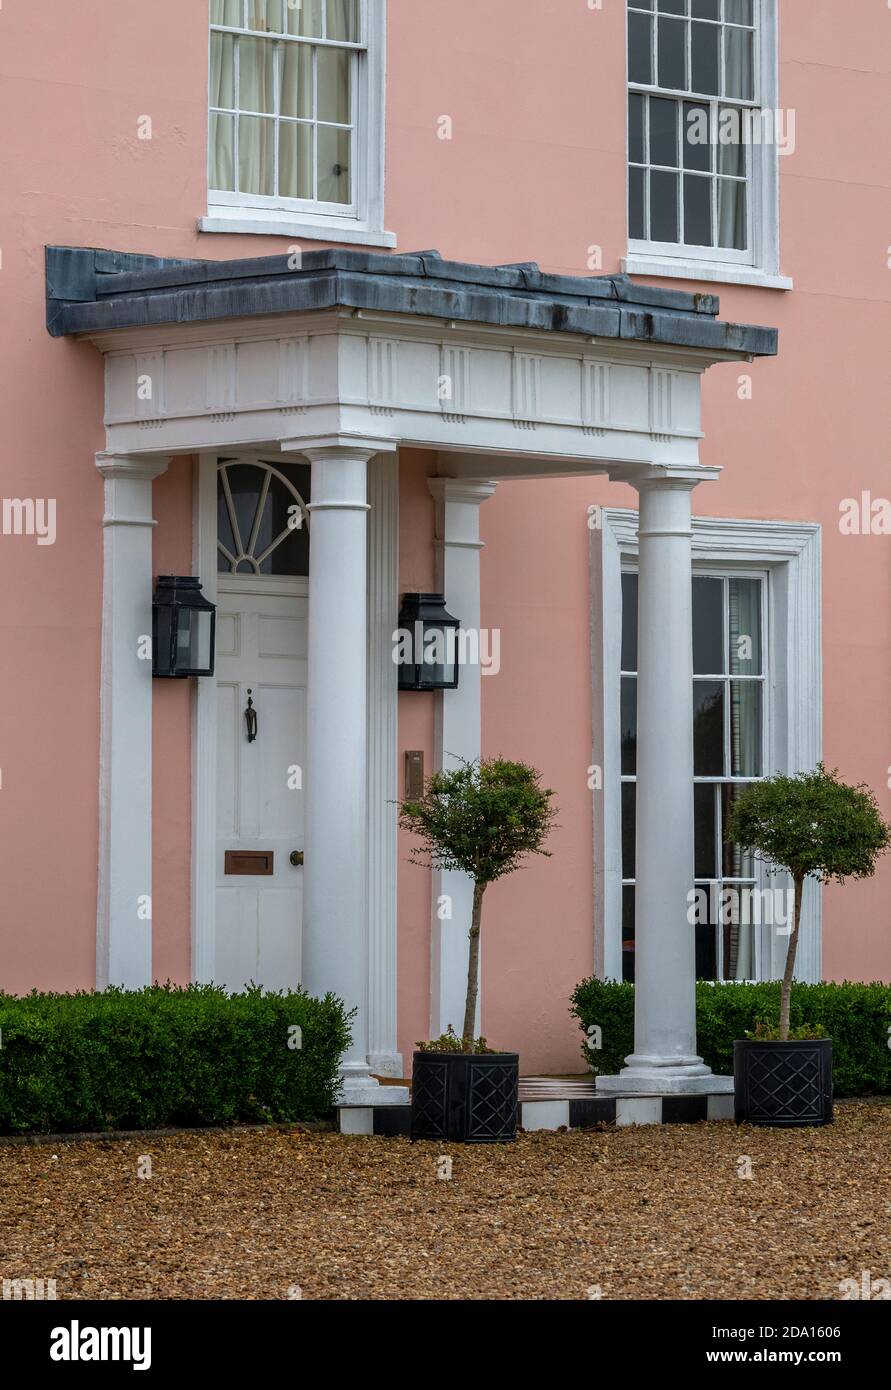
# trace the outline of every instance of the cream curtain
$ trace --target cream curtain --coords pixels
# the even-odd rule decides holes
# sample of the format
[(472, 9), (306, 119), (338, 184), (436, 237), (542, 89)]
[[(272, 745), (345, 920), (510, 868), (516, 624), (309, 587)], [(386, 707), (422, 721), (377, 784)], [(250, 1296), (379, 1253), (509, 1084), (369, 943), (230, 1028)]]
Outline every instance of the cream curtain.
[[(312, 200), (314, 196), (312, 153), (313, 127), (309, 124), (298, 123), (290, 119), (283, 119), (279, 126), (279, 158), (278, 162), (279, 192), (283, 197)], [(284, 118), (298, 118), (302, 122), (311, 119), (313, 111), (313, 48), (307, 44), (282, 43), (280, 47), (279, 66), (279, 113)]]
[[(219, 114), (212, 111), (210, 116), (209, 137), (209, 183), (211, 188), (228, 191), (234, 191), (234, 116)], [(213, 34), (211, 40), (210, 107), (234, 107), (234, 38), (229, 35)]]
[[(730, 674), (753, 676), (761, 674), (761, 648), (760, 581), (753, 579), (733, 579), (729, 583)], [(730, 680), (731, 775), (744, 777), (761, 777), (761, 682)], [(751, 656), (745, 656), (751, 644)]]
[(751, 31), (729, 27), (724, 27), (724, 48), (725, 70), (724, 95), (729, 100), (737, 99), (748, 100), (753, 99), (752, 76), (752, 47), (753, 37)]
[[(730, 674), (754, 676), (762, 674), (761, 581), (747, 578), (731, 578), (729, 582), (729, 614)], [(730, 699), (731, 773), (736, 776), (761, 776), (762, 708), (762, 687), (760, 681), (730, 681)], [(725, 972), (728, 978), (743, 980), (753, 978), (753, 922), (749, 920), (730, 927), (725, 940), (728, 957), (725, 961)], [(728, 850), (731, 862), (724, 868), (729, 877), (744, 878), (752, 873), (752, 864), (744, 861), (738, 847), (734, 846)], [(725, 805), (725, 814), (729, 809), (729, 801)]]
[[(352, 133), (332, 127), (351, 123), (353, 55), (349, 51), (250, 37), (213, 33), (211, 40), (209, 167), (211, 188), (263, 196), (280, 196), (348, 205), (352, 200)], [(240, 27), (247, 21), (250, 27), (277, 30), (283, 21), (289, 32), (311, 37), (322, 36), (323, 0), (304, 0), (299, 8), (283, 9), (280, 0), (211, 0), (212, 23)], [(359, 37), (358, 0), (325, 0), (325, 33), (330, 39), (356, 42)], [(318, 92), (314, 109), (313, 92), (314, 52), (318, 73)], [(280, 117), (276, 171), (276, 110)], [(312, 121), (315, 108), (320, 126), (298, 123)]]
[[(272, 196), (274, 190), (275, 119), (265, 119), (261, 116), (240, 115), (238, 138), (239, 190), (251, 194)], [(238, 106), (240, 111), (266, 113), (271, 117), (275, 109), (274, 78), (274, 42), (261, 38), (239, 38), (239, 76)]]
[(752, 0), (726, 0), (724, 17), (726, 22), (731, 23), (750, 25), (753, 23), (753, 9)]
[(211, 24), (217, 24), (235, 27), (242, 27), (244, 19), (243, 8), (243, 0), (211, 0)]
[(283, 8), (283, 0), (249, 0), (248, 17), (248, 27), (254, 30), (278, 33), (282, 32)]
[(327, 0), (327, 12), (326, 16), (327, 28), (326, 32), (328, 38), (350, 42), (354, 42), (358, 40), (357, 23), (357, 0)]
[(754, 978), (753, 934), (753, 924), (751, 920), (746, 920), (731, 928), (730, 959), (725, 962), (725, 978), (737, 981), (750, 980)]
[[(744, 180), (732, 180), (722, 177), (718, 181), (718, 246), (735, 250), (747, 250), (747, 214), (746, 210), (747, 184)], [(744, 160), (744, 151), (740, 149), (740, 155)]]
[[(352, 202), (352, 142), (350, 132), (326, 127), (323, 123), (317, 130), (318, 197), (320, 201), (343, 204)], [(320, 121), (348, 125), (352, 119), (352, 90), (353, 56), (348, 50), (327, 49), (318, 51), (318, 116)], [(356, 0), (327, 0), (327, 35), (332, 38), (354, 40), (358, 38)]]
[[(751, 100), (753, 94), (753, 61), (751, 32), (742, 29), (724, 28), (724, 94), (727, 99)], [(719, 182), (718, 219), (718, 245), (730, 249), (745, 250), (747, 245), (747, 214), (746, 207), (747, 189), (745, 183), (723, 180)], [(719, 146), (721, 173), (744, 175), (746, 170), (746, 153), (742, 129), (737, 126), (738, 143)], [(746, 111), (737, 111), (737, 117), (746, 119)]]
[(351, 132), (321, 125), (317, 129), (318, 149), (318, 197), (320, 201), (344, 204), (351, 203), (352, 172), (351, 167)]
[(307, 37), (322, 37), (322, 0), (302, 0), (300, 7), (288, 8), (285, 16), (288, 34)]

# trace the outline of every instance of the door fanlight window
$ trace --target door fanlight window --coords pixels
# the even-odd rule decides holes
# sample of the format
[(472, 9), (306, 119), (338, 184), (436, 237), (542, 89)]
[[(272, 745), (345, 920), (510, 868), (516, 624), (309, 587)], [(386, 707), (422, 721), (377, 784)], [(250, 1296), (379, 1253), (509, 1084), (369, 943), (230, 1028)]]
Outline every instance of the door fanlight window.
[(226, 574), (304, 577), (309, 574), (309, 524), (310, 470), (308, 466), (228, 459), (219, 462), (217, 472), (218, 526), (218, 572)]

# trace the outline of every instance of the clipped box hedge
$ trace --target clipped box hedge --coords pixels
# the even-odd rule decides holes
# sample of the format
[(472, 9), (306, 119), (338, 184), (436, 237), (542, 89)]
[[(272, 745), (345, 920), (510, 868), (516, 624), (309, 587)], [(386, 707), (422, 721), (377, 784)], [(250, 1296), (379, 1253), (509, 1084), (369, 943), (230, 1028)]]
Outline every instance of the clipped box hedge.
[(336, 1100), (338, 1062), (350, 1039), (349, 1015), (334, 995), (318, 1000), (301, 991), (276, 994), (254, 989), (234, 996), (208, 984), (179, 988), (167, 985), (132, 992), (111, 988), (101, 993), (0, 995), (0, 1134), (94, 1131), (308, 1120), (324, 1117)]
[[(834, 1088), (837, 1096), (891, 1093), (891, 986), (879, 983), (795, 984), (792, 991), (791, 1027), (818, 1026), (832, 1039)], [(733, 1040), (744, 1038), (760, 1018), (775, 1022), (779, 1017), (780, 982), (749, 984), (697, 982), (696, 995), (698, 1052), (717, 1074), (733, 1074)], [(571, 1013), (577, 1017), (586, 1036), (581, 1048), (584, 1061), (596, 1075), (616, 1075), (633, 1049), (634, 986), (630, 984), (586, 979), (573, 992)], [(601, 1049), (588, 1046), (589, 1029), (601, 1028)]]

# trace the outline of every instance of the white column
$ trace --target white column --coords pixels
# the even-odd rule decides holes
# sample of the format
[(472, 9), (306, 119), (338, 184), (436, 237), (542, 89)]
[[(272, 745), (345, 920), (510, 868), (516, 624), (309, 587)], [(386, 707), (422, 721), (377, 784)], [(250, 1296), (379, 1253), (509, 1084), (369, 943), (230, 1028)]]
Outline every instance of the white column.
[(397, 1042), (397, 843), (398, 669), (393, 660), (393, 634), (398, 625), (398, 532), (399, 526), (398, 455), (379, 454), (369, 462), (368, 480), (369, 514), (368, 557), (368, 881), (369, 967), (368, 990), (369, 1028), (369, 1064), (375, 1075), (402, 1077), (405, 1071)]
[[(481, 623), (479, 506), (495, 492), (496, 483), (437, 478), (428, 483), (436, 504), (437, 589), (445, 595), (447, 609), (467, 631), (478, 631)], [(432, 892), (430, 1037), (439, 1037), (450, 1024), (460, 1036), (463, 1025), (466, 991), (473, 884), (469, 877), (459, 872), (434, 870)], [(443, 691), (436, 697), (435, 754), (436, 768), (456, 767), (461, 760), (472, 761), (481, 756), (481, 667), (464, 665), (460, 668), (458, 689)]]
[(635, 1047), (619, 1077), (598, 1078), (598, 1089), (684, 1094), (729, 1089), (732, 1079), (715, 1077), (696, 1052), (695, 983), (695, 930), (688, 917), (690, 893), (694, 882), (693, 809), (691, 491), (696, 482), (688, 476), (659, 476), (636, 482), (640, 495), (639, 532), (637, 796), (635, 954)]
[(307, 812), (304, 881), (303, 967), (305, 987), (313, 994), (336, 993), (355, 1014), (352, 1024), (353, 1042), (341, 1061), (345, 1103), (370, 1105), (407, 1099), (403, 1088), (382, 1088), (372, 1081), (368, 1060), (367, 744), (367, 463), (377, 450), (334, 441), (302, 449), (312, 466), (308, 646), (307, 730)]
[(168, 459), (98, 454), (95, 463), (105, 482), (100, 735), (100, 832), (97, 916), (97, 988), (112, 984), (135, 990), (152, 983), (152, 645), (152, 481), (168, 467)]

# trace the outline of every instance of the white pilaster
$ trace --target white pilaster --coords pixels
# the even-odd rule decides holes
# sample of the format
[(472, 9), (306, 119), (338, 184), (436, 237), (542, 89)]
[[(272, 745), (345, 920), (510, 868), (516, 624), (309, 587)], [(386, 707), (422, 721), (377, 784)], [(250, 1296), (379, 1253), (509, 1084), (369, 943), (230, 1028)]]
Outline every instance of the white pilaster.
[(399, 520), (397, 455), (379, 454), (368, 463), (369, 526), (368, 545), (368, 878), (367, 903), (369, 948), (368, 987), (369, 1064), (374, 1074), (397, 1077), (404, 1075), (403, 1060), (397, 1046), (397, 843), (398, 669), (392, 658), (392, 635), (398, 625), (398, 536)]
[(696, 479), (668, 470), (635, 482), (640, 494), (639, 535), (637, 790), (635, 957), (635, 1047), (619, 1077), (597, 1079), (600, 1090), (636, 1090), (655, 1094), (715, 1091), (732, 1081), (714, 1076), (696, 1052), (695, 982), (695, 935), (687, 914), (694, 881), (693, 802), (692, 532), (691, 493)]
[(100, 833), (97, 914), (97, 988), (112, 984), (135, 990), (152, 983), (152, 659), (152, 481), (168, 467), (168, 459), (97, 454), (96, 465), (104, 479), (105, 489), (100, 735)]
[(353, 1042), (341, 1061), (344, 1103), (370, 1105), (408, 1099), (402, 1088), (376, 1086), (369, 1068), (367, 840), (367, 464), (377, 449), (333, 440), (304, 448), (312, 468), (308, 642), (306, 859), (304, 871), (303, 975), (308, 992), (320, 996), (333, 991), (356, 1013), (352, 1023)]
[[(217, 724), (217, 684), (215, 679), (199, 679), (194, 682), (191, 731), (192, 773), (192, 850), (191, 861), (192, 961), (191, 976), (195, 982), (212, 983), (215, 975), (217, 874), (216, 845), (218, 735)], [(214, 452), (200, 454), (194, 475), (193, 498), (193, 573), (201, 578), (203, 592), (210, 602), (217, 603), (218, 525), (218, 459)]]
[[(495, 492), (496, 483), (437, 478), (429, 480), (429, 488), (436, 502), (437, 589), (445, 595), (447, 609), (466, 630), (479, 630), (481, 619), (479, 506)], [(466, 991), (473, 885), (469, 877), (459, 872), (434, 870), (432, 904), (430, 1038), (439, 1037), (450, 1023), (459, 1035), (463, 1026)], [(437, 769), (457, 766), (460, 761), (473, 761), (481, 756), (481, 667), (464, 665), (460, 668), (458, 689), (439, 692), (436, 698), (435, 743), (434, 755)]]

